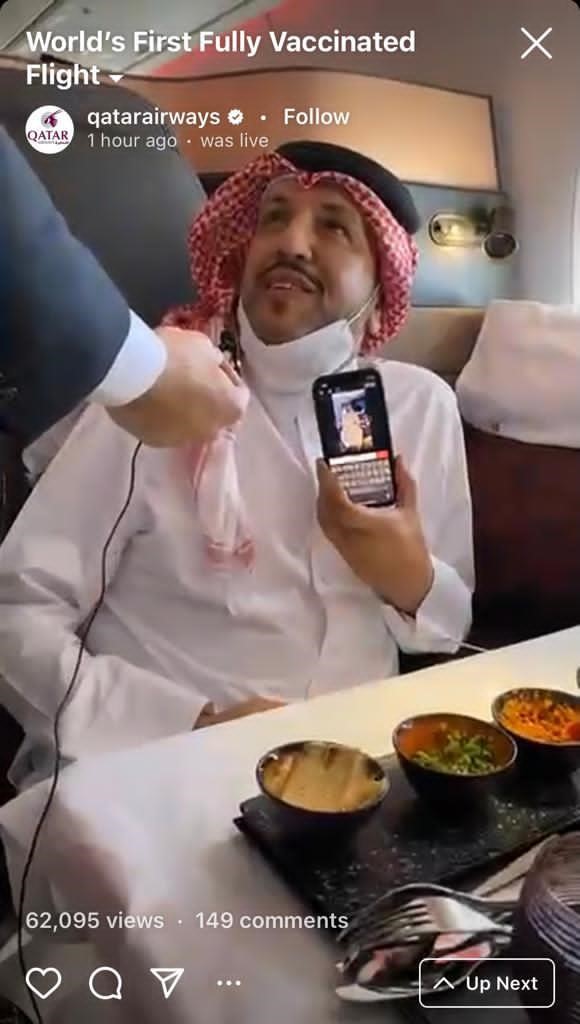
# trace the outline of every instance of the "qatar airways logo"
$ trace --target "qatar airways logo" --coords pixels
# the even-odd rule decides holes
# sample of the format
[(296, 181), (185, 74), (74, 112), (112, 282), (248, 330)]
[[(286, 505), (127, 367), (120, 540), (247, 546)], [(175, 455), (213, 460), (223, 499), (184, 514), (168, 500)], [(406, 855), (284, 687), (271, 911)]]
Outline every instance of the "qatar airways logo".
[(69, 114), (61, 108), (53, 106), (42, 106), (33, 111), (27, 119), (25, 132), (28, 143), (37, 151), (49, 154), (57, 153), (67, 148), (74, 136), (74, 123)]

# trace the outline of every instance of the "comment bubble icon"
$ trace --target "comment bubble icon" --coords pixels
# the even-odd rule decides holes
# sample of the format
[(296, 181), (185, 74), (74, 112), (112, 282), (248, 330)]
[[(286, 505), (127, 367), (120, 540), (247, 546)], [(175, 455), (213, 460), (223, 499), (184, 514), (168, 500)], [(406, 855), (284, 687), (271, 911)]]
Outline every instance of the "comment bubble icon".
[(108, 967), (101, 967), (92, 972), (89, 979), (89, 987), (91, 992), (94, 997), (100, 1000), (122, 999), (122, 977), (114, 968)]

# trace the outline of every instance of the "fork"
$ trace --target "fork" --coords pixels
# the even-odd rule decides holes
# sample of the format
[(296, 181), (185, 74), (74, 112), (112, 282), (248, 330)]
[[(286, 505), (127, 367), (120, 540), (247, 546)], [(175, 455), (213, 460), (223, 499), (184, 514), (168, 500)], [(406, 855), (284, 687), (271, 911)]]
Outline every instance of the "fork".
[(395, 927), (407, 929), (411, 926), (424, 923), (423, 917), (426, 913), (431, 921), (432, 917), (424, 901), (424, 897), (443, 897), (468, 909), (485, 916), (487, 924), (491, 923), (502, 929), (514, 910), (516, 902), (488, 899), (457, 891), (433, 884), (414, 883), (395, 889), (378, 899), (358, 913), (345, 929), (339, 933), (338, 942), (347, 940), (354, 941), (358, 936), (376, 932), (393, 931)]
[(411, 908), (407, 908), (392, 921), (388, 919), (385, 923), (377, 922), (371, 927), (360, 929), (346, 939), (350, 956), (355, 950), (359, 952), (397, 947), (409, 947), (428, 940), (434, 940), (444, 934), (467, 936), (472, 942), (481, 940), (482, 936), (506, 937), (511, 938), (512, 930), (510, 925), (493, 921), (479, 914), (462, 923), (445, 926), (437, 923), (432, 913), (426, 904), (418, 904)]

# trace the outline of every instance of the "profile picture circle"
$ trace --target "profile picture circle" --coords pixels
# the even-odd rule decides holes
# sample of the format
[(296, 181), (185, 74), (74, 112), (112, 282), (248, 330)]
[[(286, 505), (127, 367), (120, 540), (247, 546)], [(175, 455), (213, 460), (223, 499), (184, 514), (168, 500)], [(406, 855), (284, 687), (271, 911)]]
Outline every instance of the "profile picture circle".
[(35, 109), (29, 116), (26, 123), (25, 133), (28, 143), (37, 151), (49, 154), (55, 154), (67, 148), (74, 136), (74, 122), (66, 111), (55, 105), (47, 105)]

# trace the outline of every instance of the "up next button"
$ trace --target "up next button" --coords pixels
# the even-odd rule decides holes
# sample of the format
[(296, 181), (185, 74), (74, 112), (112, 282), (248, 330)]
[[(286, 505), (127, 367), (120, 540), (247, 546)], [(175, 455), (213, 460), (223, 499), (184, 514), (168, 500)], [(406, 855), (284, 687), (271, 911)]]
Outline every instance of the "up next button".
[[(454, 985), (444, 977), (437, 983), (436, 991), (423, 991), (424, 984), (432, 988), (433, 968), (438, 961), (429, 958), (422, 961), (419, 967), (419, 1001), (421, 1006), (431, 1009), (469, 1009), (473, 1008), (504, 1009), (514, 1007), (519, 1001), (527, 1009), (546, 1009), (554, 1006), (556, 1001), (556, 974), (554, 961), (550, 959), (497, 958), (492, 960), (473, 960), (475, 969), (466, 980)], [(464, 965), (468, 962), (465, 958), (457, 958), (457, 963)]]

